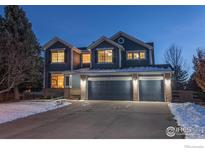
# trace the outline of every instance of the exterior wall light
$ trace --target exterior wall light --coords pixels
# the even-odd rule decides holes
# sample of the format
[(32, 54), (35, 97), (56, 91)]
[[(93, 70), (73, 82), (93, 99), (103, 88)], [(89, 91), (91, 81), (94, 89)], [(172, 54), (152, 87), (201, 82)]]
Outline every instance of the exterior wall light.
[(87, 77), (85, 76), (81, 76), (80, 84), (81, 90), (81, 100), (86, 100), (87, 98)]
[(167, 86), (171, 86), (171, 80), (169, 79), (165, 79), (165, 85)]

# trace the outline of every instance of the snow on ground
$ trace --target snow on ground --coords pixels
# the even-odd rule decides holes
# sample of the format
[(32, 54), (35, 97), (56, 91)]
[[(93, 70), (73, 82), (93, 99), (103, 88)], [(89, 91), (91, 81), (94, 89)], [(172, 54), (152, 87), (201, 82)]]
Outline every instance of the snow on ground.
[(66, 100), (56, 101), (58, 100), (27, 100), (29, 101), (25, 101), (10, 103), (1, 103), (0, 106), (0, 124), (3, 123), (17, 119), (25, 117), (39, 113), (48, 111), (63, 107), (72, 104)]
[(185, 131), (185, 134), (186, 138), (192, 138), (190, 139), (201, 138), (205, 138), (205, 107), (188, 102), (186, 103), (171, 103), (170, 102), (169, 107), (172, 113), (177, 121), (179, 126), (180, 126), (186, 130), (188, 130), (189, 131)]

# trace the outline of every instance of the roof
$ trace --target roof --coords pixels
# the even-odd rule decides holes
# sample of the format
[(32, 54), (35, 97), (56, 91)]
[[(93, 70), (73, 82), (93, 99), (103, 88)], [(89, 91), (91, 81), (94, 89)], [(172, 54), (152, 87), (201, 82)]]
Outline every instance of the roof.
[(120, 36), (123, 36), (133, 41), (134, 42), (135, 42), (145, 47), (145, 48), (152, 49), (154, 48), (150, 45), (148, 44), (147, 44), (144, 42), (130, 35), (128, 35), (128, 34), (121, 31), (118, 32), (109, 38), (112, 40), (113, 40)]
[(101, 73), (132, 73), (149, 72), (173, 72), (173, 70), (171, 66), (172, 65), (166, 64), (160, 64), (158, 65), (153, 65), (137, 67), (133, 67), (117, 69), (96, 69), (84, 68), (76, 70), (75, 71), (75, 72), (82, 73), (96, 73), (94, 74)]
[(57, 37), (55, 37), (49, 41), (44, 45), (43, 46), (43, 50), (46, 50), (47, 49), (52, 45), (57, 42), (60, 42), (65, 45), (73, 49), (75, 50), (73, 51), (80, 52), (80, 50), (69, 43)]
[(78, 49), (83, 50), (87, 50), (87, 47), (78, 47)]
[(104, 41), (105, 41), (113, 45), (114, 46), (115, 46), (123, 50), (124, 50), (123, 46), (106, 37), (104, 36), (103, 36), (100, 38), (99, 39), (88, 46), (88, 49), (92, 49)]

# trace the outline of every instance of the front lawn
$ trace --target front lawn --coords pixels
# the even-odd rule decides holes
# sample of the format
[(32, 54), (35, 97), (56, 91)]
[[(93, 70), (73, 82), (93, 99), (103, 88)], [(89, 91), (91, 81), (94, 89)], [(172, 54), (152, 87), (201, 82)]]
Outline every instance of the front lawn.
[(25, 101), (10, 103), (1, 103), (0, 106), (0, 124), (3, 123), (17, 119), (25, 117), (47, 111), (52, 110), (66, 106), (70, 104), (72, 104), (66, 100), (45, 100), (27, 100), (29, 101)]
[(178, 125), (186, 129), (185, 134), (186, 138), (194, 139), (199, 138), (205, 138), (205, 107), (188, 102), (186, 103), (171, 103), (170, 102), (169, 107), (174, 117), (177, 121)]

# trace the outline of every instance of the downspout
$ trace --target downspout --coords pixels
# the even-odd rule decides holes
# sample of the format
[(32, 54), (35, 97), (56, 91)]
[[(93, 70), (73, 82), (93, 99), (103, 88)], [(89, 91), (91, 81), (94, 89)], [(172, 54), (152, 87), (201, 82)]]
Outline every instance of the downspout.
[(71, 73), (73, 70), (73, 48), (71, 48)]
[(90, 70), (92, 67), (92, 53), (90, 49), (89, 48), (90, 54)]
[(47, 52), (43, 50), (44, 54), (44, 65), (43, 78), (43, 87), (45, 90), (45, 76), (46, 78), (45, 74), (46, 76), (45, 71), (45, 67), (46, 59), (45, 54), (46, 56), (45, 52)]
[(121, 68), (121, 53), (122, 55), (121, 51), (122, 51), (119, 47), (119, 68)]

